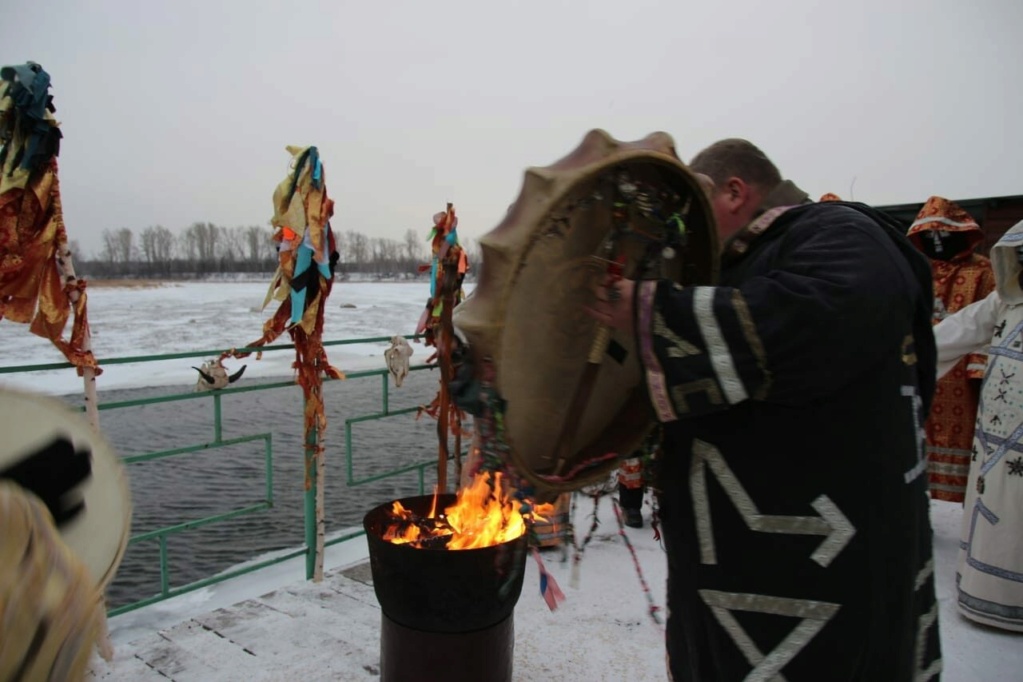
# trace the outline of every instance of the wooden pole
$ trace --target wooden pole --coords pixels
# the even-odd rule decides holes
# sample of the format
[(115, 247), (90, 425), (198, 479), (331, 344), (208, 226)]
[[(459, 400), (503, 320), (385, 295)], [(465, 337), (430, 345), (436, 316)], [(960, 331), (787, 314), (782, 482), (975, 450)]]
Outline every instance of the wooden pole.
[[(564, 471), (568, 458), (572, 453), (572, 446), (585, 410), (589, 402), (598, 374), (611, 339), (612, 328), (598, 323), (582, 374), (575, 388), (557, 438), (554, 451), (556, 458), (555, 475), (561, 475)], [(621, 276), (614, 268), (611, 273), (612, 278)]]
[(454, 338), (452, 311), (454, 303), (454, 292), (456, 280), (455, 269), (450, 262), (444, 262), (440, 294), (442, 305), (439, 327), (436, 339), (438, 350), (438, 361), (441, 372), (441, 381), (437, 432), (439, 444), (438, 455), (438, 478), (437, 489), (440, 494), (447, 492), (447, 461), (449, 456), (448, 439), (450, 432), (449, 419), (450, 403), (449, 384), (452, 379), (452, 361), (451, 356)]
[(323, 383), (322, 350), (321, 337), (316, 333), (308, 335), (299, 327), (293, 333), (296, 349), (296, 356), (299, 363), (311, 363), (311, 367), (299, 369), (304, 396), (303, 405), (303, 415), (305, 427), (305, 464), (306, 468), (305, 523), (307, 551), (306, 562), (306, 577), (314, 582), (322, 582), (325, 541), (325, 517), (324, 500), (325, 478), (325, 455), (322, 444), (321, 432), (323, 425), (323, 402), (322, 389)]
[(457, 408), (452, 414), (454, 425), (454, 446), (455, 480), (459, 482), (462, 480), (462, 459), (461, 446), (462, 424), (460, 412)]
[(323, 571), (325, 547), (325, 453), (322, 447), (317, 450), (316, 459), (317, 482), (316, 493), (316, 559), (313, 582), (321, 582), (323, 578)]
[[(90, 425), (97, 434), (101, 433), (98, 411), (98, 396), (95, 371), (93, 367), (87, 366), (83, 368), (83, 387), (85, 406), (85, 415)], [(86, 330), (81, 350), (91, 351), (91, 334)], [(69, 297), (73, 306), (77, 303), (81, 295), (78, 290), (73, 290)], [(69, 267), (73, 279), (73, 267)], [(66, 261), (71, 262), (69, 254)]]
[[(51, 213), (58, 222), (58, 242), (56, 246), (56, 260), (62, 283), (75, 283), (69, 294), (69, 299), (73, 311), (82, 296), (78, 283), (85, 281), (78, 278), (74, 269), (73, 256), (68, 247), (59, 188), (59, 176), (55, 164), (53, 168), (54, 177), (51, 192)], [(97, 436), (102, 436), (98, 411), (98, 394), (96, 386), (96, 375), (94, 367), (84, 366), (82, 375), (86, 419)], [(108, 662), (113, 661), (114, 653), (107, 620), (106, 593), (100, 593), (97, 609), (99, 616), (99, 631), (97, 641), (97, 648), (101, 657)], [(82, 339), (81, 350), (87, 352), (91, 351), (91, 334), (87, 324)]]
[[(306, 562), (306, 578), (318, 583), (322, 578), (323, 496), (322, 494), (323, 482), (321, 477), (324, 473), (323, 454), (320, 449), (318, 429), (315, 425), (310, 427), (307, 420), (305, 439), (305, 457), (306, 477), (305, 506)], [(309, 397), (303, 401), (305, 416), (309, 403)]]
[[(62, 282), (76, 284), (80, 281), (75, 272), (72, 255), (68, 247), (63, 218), (59, 187), (59, 179), (55, 165), (51, 199), (52, 214), (59, 223), (57, 232), (61, 240), (56, 246), (56, 258)], [(88, 366), (83, 368), (85, 412), (88, 421), (97, 434), (101, 434), (98, 413), (98, 396), (96, 386), (96, 377), (94, 368)], [(86, 352), (91, 351), (91, 334), (88, 326), (85, 326), (81, 349)], [(73, 309), (83, 294), (76, 285), (68, 295)]]

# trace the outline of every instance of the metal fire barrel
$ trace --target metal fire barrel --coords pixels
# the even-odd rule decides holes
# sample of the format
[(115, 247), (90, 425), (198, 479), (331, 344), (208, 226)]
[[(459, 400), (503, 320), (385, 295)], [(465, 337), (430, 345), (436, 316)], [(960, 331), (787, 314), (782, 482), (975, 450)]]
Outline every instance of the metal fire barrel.
[[(391, 511), (393, 503), (386, 503), (373, 509), (364, 517), (374, 589), (383, 613), (381, 632), (381, 682), (511, 682), (514, 645), (513, 611), (521, 592), (527, 549), (527, 536), (494, 546), (472, 549), (417, 548), (406, 544), (396, 544), (383, 540), (384, 532), (394, 521)], [(433, 495), (397, 500), (407, 509), (420, 516), (428, 514), (433, 502)], [(442, 509), (455, 503), (455, 495), (440, 496), (437, 508)]]

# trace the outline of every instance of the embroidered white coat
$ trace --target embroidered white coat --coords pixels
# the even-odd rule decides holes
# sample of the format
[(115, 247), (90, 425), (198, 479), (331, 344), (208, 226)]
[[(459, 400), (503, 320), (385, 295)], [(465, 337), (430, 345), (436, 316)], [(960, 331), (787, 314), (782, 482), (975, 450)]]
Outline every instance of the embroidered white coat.
[(950, 316), (935, 327), (939, 377), (950, 370), (965, 353), (986, 351), (990, 354), (979, 403), (962, 527), (957, 578), (958, 605), (962, 613), (975, 621), (1010, 630), (1023, 631), (1023, 291), (1019, 282), (1022, 269), (1016, 251), (1023, 243), (1023, 221), (1011, 228), (993, 248), (991, 256), (997, 284), (996, 292)]

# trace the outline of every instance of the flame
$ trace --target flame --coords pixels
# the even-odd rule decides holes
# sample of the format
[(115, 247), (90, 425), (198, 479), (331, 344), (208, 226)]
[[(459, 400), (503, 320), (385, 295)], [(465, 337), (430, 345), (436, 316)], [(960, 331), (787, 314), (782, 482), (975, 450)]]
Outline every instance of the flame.
[(552, 503), (541, 503), (534, 506), (532, 515), (534, 522), (549, 522), (550, 518), (548, 518), (556, 512), (556, 506)]
[[(397, 544), (411, 543), (421, 548), (423, 541), (433, 538), (447, 538), (445, 548), (451, 550), (480, 548), (499, 544), (516, 539), (526, 532), (526, 522), (520, 510), (521, 503), (516, 501), (504, 484), (502, 474), (483, 472), (475, 477), (471, 483), (458, 491), (455, 503), (438, 516), (436, 512), (436, 496), (430, 514), (424, 519), (416, 519), (413, 513), (396, 501), (392, 504), (392, 514), (397, 522), (390, 525), (383, 536), (384, 540)], [(537, 505), (532, 514), (534, 520), (547, 520), (537, 514), (554, 512), (553, 504)]]

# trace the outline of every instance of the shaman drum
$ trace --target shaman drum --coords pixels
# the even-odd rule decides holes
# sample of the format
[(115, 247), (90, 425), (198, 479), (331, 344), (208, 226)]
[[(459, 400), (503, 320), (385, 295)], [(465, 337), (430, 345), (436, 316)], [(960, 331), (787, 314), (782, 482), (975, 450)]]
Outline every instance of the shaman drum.
[(637, 142), (618, 142), (602, 130), (593, 130), (575, 151), (548, 167), (527, 169), (519, 196), (502, 222), (480, 240), (482, 265), (475, 292), (454, 311), (453, 322), (469, 344), (474, 365), (491, 364), (494, 387), (504, 402), (504, 435), (513, 467), (541, 492), (557, 493), (575, 490), (607, 477), (641, 442), (654, 423), (632, 334), (605, 329), (584, 312), (597, 283), (609, 276), (670, 280), (685, 286), (714, 283), (717, 273), (717, 238), (707, 197), (698, 178), (677, 158), (671, 136), (657, 132)]
[(122, 559), (129, 537), (131, 514), (130, 494), (123, 465), (105, 440), (95, 432), (83, 417), (58, 400), (29, 393), (3, 388), (0, 393), (0, 472), (21, 461), (28, 455), (44, 448), (60, 436), (71, 441), (76, 449), (91, 451), (91, 475), (70, 493), (84, 501), (84, 511), (60, 528), (60, 537), (80, 561), (85, 565), (100, 591), (111, 581)]

